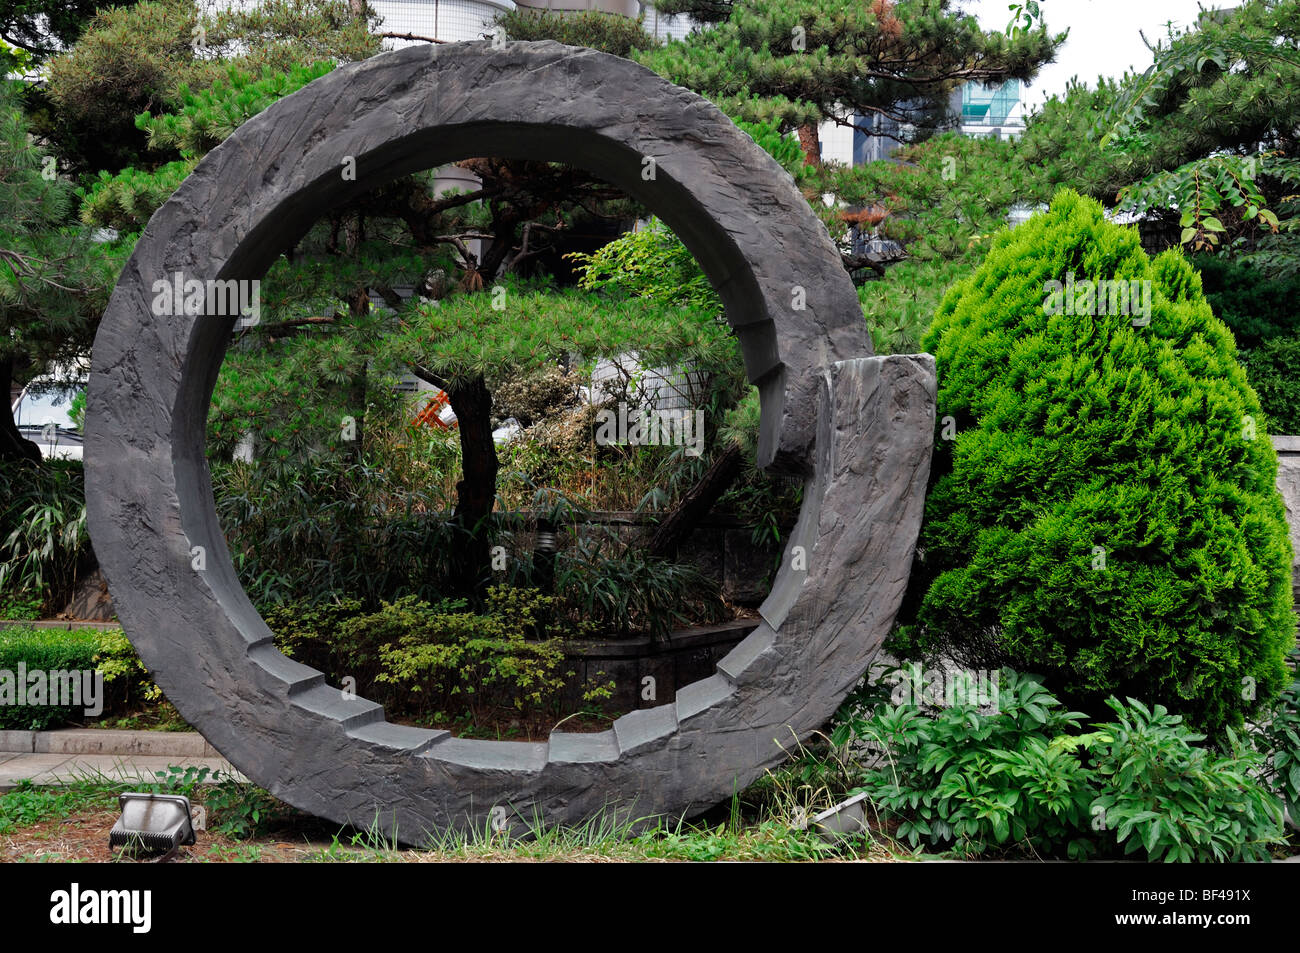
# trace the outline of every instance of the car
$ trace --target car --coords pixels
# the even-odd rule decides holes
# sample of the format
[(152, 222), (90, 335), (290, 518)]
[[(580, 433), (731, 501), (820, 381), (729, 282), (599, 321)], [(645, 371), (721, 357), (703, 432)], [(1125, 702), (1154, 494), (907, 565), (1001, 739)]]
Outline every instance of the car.
[(25, 386), (10, 408), (20, 435), (36, 443), (44, 459), (83, 459), (83, 434), (79, 421), (74, 419), (73, 413), (79, 394), (84, 395), (86, 387), (84, 380), (49, 373), (35, 379)]

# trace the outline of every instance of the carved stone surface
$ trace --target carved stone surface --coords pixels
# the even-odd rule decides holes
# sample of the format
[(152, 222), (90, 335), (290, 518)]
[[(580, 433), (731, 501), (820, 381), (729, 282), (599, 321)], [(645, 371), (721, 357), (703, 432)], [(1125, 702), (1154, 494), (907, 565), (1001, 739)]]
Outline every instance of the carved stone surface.
[[(498, 820), (517, 827), (539, 814), (551, 823), (577, 822), (604, 808), (630, 818), (691, 813), (731, 796), (826, 721), (862, 674), (891, 625), (906, 584), (921, 518), (932, 443), (935, 385), (929, 356), (871, 357), (856, 295), (827, 236), (787, 174), (710, 103), (625, 60), (551, 43), (415, 47), (340, 68), (251, 119), (208, 155), (148, 225), (114, 293), (96, 338), (87, 412), (87, 495), (90, 531), (127, 635), (180, 713), (244, 774), (299, 809), (418, 842), (426, 831)], [(763, 402), (759, 458), (806, 474), (803, 508), (758, 628), (719, 664), (715, 675), (680, 689), (673, 703), (625, 715), (601, 735), (553, 734), (548, 743), (485, 742), (387, 723), (379, 706), (326, 685), (323, 674), (284, 657), (239, 584), (215, 514), (204, 449), (207, 408), (234, 318), (157, 316), (149, 308), (159, 278), (254, 279), (326, 209), (404, 174), (477, 154), (544, 159), (582, 165), (645, 202), (684, 240), (721, 294)], [(354, 159), (356, 181), (339, 174)]]
[(1285, 504), (1294, 554), (1293, 583), (1297, 606), (1300, 606), (1300, 436), (1288, 435), (1272, 437), (1279, 461), (1277, 486)]

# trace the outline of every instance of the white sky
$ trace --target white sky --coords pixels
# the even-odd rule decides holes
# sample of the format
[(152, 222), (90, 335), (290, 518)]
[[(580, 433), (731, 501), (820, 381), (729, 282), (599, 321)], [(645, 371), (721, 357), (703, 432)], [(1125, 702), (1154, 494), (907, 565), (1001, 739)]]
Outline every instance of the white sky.
[[(1024, 90), (1022, 100), (1026, 107), (1036, 107), (1049, 95), (1063, 93), (1071, 76), (1095, 87), (1099, 75), (1119, 78), (1126, 70), (1143, 71), (1152, 63), (1152, 56), (1139, 34), (1140, 30), (1152, 44), (1166, 36), (1166, 21), (1173, 20), (1176, 27), (1185, 28), (1194, 24), (1200, 5), (1209, 8), (1228, 8), (1237, 6), (1236, 0), (1131, 0), (1040, 0), (1041, 13), (1051, 33), (1058, 33), (1069, 27), (1069, 36), (1057, 53), (1055, 62), (1043, 68), (1033, 85)], [(1010, 21), (1009, 0), (964, 0), (963, 9), (976, 16), (985, 30), (1004, 30)]]

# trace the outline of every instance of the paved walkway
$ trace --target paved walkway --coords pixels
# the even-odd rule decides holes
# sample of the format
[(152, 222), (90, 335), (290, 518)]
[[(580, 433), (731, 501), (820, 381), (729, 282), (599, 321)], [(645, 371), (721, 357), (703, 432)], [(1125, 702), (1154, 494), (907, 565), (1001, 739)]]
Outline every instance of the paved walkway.
[(207, 767), (212, 774), (244, 780), (238, 772), (195, 732), (142, 732), (90, 729), (46, 732), (0, 732), (0, 792), (13, 789), (21, 779), (39, 785), (58, 785), (80, 780), (156, 781), (159, 772), (168, 773), (170, 768)]

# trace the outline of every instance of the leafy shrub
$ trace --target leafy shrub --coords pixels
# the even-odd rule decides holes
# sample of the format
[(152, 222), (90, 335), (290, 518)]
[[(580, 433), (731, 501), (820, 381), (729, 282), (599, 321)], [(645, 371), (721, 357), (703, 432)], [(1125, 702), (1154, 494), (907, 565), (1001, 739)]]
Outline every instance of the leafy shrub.
[(1300, 334), (1286, 337), (1275, 337), (1243, 355), (1242, 360), (1251, 384), (1258, 396), (1266, 418), (1267, 429), (1274, 434), (1300, 434)]
[[(555, 554), (554, 585), (557, 613), (568, 622), (570, 632), (588, 637), (617, 638), (644, 635), (662, 639), (675, 627), (719, 620), (726, 616), (717, 585), (694, 566), (648, 555), (644, 550), (622, 544), (610, 535), (607, 539), (580, 535), (572, 547)], [(526, 585), (532, 571), (528, 557), (524, 559), (520, 568)]]
[(356, 599), (341, 598), (331, 602), (314, 603), (305, 600), (268, 606), (262, 610), (263, 618), (275, 634), (277, 647), (287, 655), (339, 678), (349, 674), (361, 684), (371, 684), (379, 671), (378, 644), (372, 639), (354, 640), (355, 630), (344, 636), (344, 624), (364, 614), (362, 604)]
[[(728, 617), (716, 582), (703, 574), (696, 566), (650, 555), (620, 538), (612, 528), (587, 525), (555, 554), (553, 571), (554, 615), (568, 623), (568, 637), (613, 638), (647, 635), (660, 639), (677, 626), (698, 624)], [(591, 515), (565, 495), (550, 488), (542, 488), (533, 493), (529, 506), (533, 519), (523, 520), (518, 513), (501, 519), (502, 543), (512, 544), (519, 532), (536, 528), (536, 520), (544, 519), (557, 528), (585, 523)], [(516, 553), (508, 569), (510, 583), (523, 589), (538, 587), (541, 581), (534, 553), (519, 545), (508, 545)]]
[(1268, 845), (1283, 842), (1281, 804), (1257, 779), (1263, 759), (1228, 729), (1224, 755), (1198, 745), (1206, 736), (1192, 732), (1160, 704), (1151, 709), (1130, 698), (1126, 706), (1110, 698), (1116, 720), (1100, 725), (1095, 738), (1083, 737), (1078, 744), (1092, 747), (1096, 773), (1101, 777), (1100, 796), (1092, 802), (1091, 810), (1129, 855), (1143, 849), (1150, 860), (1181, 861), (1219, 861), (1268, 860)]
[(279, 821), (290, 814), (292, 810), (265, 791), (252, 784), (232, 779), (225, 779), (209, 785), (203, 793), (203, 804), (211, 813), (208, 824), (209, 830), (239, 840), (264, 835)]
[(578, 286), (587, 291), (610, 289), (630, 296), (650, 299), (708, 314), (722, 315), (721, 300), (683, 242), (656, 217), (644, 228), (624, 234), (591, 253), (573, 252), (566, 256), (577, 264), (581, 272)]
[(909, 701), (898, 705), (867, 695), (867, 707), (848, 707), (833, 735), (835, 742), (867, 742), (884, 752), (864, 769), (861, 788), (888, 820), (899, 822), (894, 835), (915, 847), (951, 848), (968, 855), (1013, 848), (1044, 855), (1065, 854), (1074, 859), (1140, 853), (1147, 860), (1186, 861), (1267, 860), (1267, 845), (1282, 842), (1280, 803), (1255, 778), (1263, 758), (1228, 732), (1229, 752), (1222, 755), (1200, 745), (1205, 736), (1193, 733), (1161, 705), (1151, 709), (1131, 698), (1127, 704), (1107, 700), (1116, 717), (1087, 734), (1079, 731), (1083, 714), (1069, 711), (1035, 678), (1002, 669), (992, 713), (967, 703), (934, 710)]
[(19, 621), (32, 621), (41, 619), (42, 610), (46, 600), (45, 596), (33, 594), (11, 595), (0, 600), (0, 619)]
[[(103, 678), (103, 714), (156, 705), (166, 700), (120, 628), (62, 630), (18, 626), (0, 630), (0, 670), (16, 673), (18, 664), (23, 663), (28, 671), (97, 670)], [(0, 705), (0, 728), (15, 727), (24, 730), (42, 730), (59, 727), (69, 721), (82, 721), (84, 708), (11, 708)], [(189, 729), (177, 716), (176, 728)], [(169, 717), (175, 713), (168, 707)]]
[[(376, 612), (365, 612), (355, 599), (328, 604), (277, 606), (264, 614), (282, 651), (329, 674), (336, 683), (350, 675), (362, 693), (399, 713), (478, 711), (488, 705), (502, 703), (520, 709), (552, 703), (570, 673), (563, 670), (562, 632), (554, 620), (556, 600), (531, 590), (497, 587), (490, 588), (483, 613), (471, 612), (465, 600), (440, 600), (431, 604), (411, 594), (382, 604)], [(589, 702), (608, 696), (607, 689), (592, 687), (588, 691)]]
[[(1135, 231), (1106, 223), (1100, 204), (1063, 190), (1046, 213), (996, 237), (986, 262), (947, 294), (923, 345), (937, 357), (939, 432), (918, 558), (914, 566), (901, 643), (922, 654), (945, 652), (977, 669), (1004, 665), (1044, 674), (1072, 704), (1098, 716), (1107, 696), (1146, 698), (1183, 713), (1194, 726), (1218, 734), (1284, 687), (1286, 653), (1295, 641), (1290, 548), (1284, 507), (1275, 485), (1277, 462), (1270, 440), (1255, 427), (1262, 410), (1236, 359), (1232, 337), (1203, 301), (1196, 274), (1177, 251), (1147, 259)], [(1067, 282), (1150, 281), (1150, 324), (1135, 327), (1129, 314), (1048, 314), (1047, 281)]]
[(146, 667), (121, 629), (106, 629), (93, 632), (98, 646), (92, 662), (103, 675), (106, 698), (104, 708), (118, 710), (142, 704), (153, 704), (163, 700), (162, 691), (153, 681)]
[(254, 602), (263, 608), (279, 603), (330, 601), (339, 596), (359, 599), (370, 608), (397, 594), (412, 593), (435, 599), (447, 574), (451, 530), (439, 515), (444, 507), (440, 489), (406, 485), (391, 468), (339, 458), (319, 458), (286, 468), (238, 463), (213, 466), (217, 511), (242, 581)]
[(516, 708), (523, 709), (526, 703), (541, 706), (553, 700), (564, 683), (562, 643), (557, 630), (543, 623), (555, 600), (528, 590), (494, 587), (489, 590), (485, 613), (477, 614), (467, 611), (463, 600), (445, 601), (432, 606), (410, 596), (385, 605), (379, 612), (348, 621), (344, 631), (382, 644), (379, 650), (383, 668), (377, 679), (420, 695), (419, 700), (407, 698), (423, 710), (444, 710), (457, 703), (473, 712), (501, 695), (501, 688)]
[(1191, 260), (1200, 273), (1204, 295), (1217, 317), (1225, 323), (1233, 333), (1239, 348), (1250, 349), (1276, 337), (1293, 337), (1300, 333), (1300, 310), (1295, 305), (1300, 299), (1300, 279), (1282, 280), (1267, 277), (1251, 265), (1218, 255), (1198, 255)]
[(80, 461), (47, 461), (39, 467), (24, 463), (0, 465), (0, 596), (25, 603), (39, 597), (47, 608), (62, 607), (71, 596), (76, 581), (78, 565), (89, 544), (86, 528), (83, 473)]
[(1292, 681), (1256, 725), (1253, 735), (1257, 748), (1266, 760), (1262, 777), (1285, 804), (1293, 823), (1300, 823), (1300, 678), (1296, 678), (1296, 670), (1300, 665), (1300, 650), (1291, 654)]
[[(17, 683), (20, 665), (28, 672), (39, 670), (45, 672), (94, 670), (94, 656), (99, 649), (99, 643), (95, 633), (84, 630), (67, 630), (21, 627), (0, 630), (0, 682), (0, 729), (27, 730), (44, 730), (60, 727), (70, 720), (81, 717), (83, 708), (48, 704), (49, 696), (44, 704), (17, 704)], [(12, 690), (14, 697), (5, 697)]]

